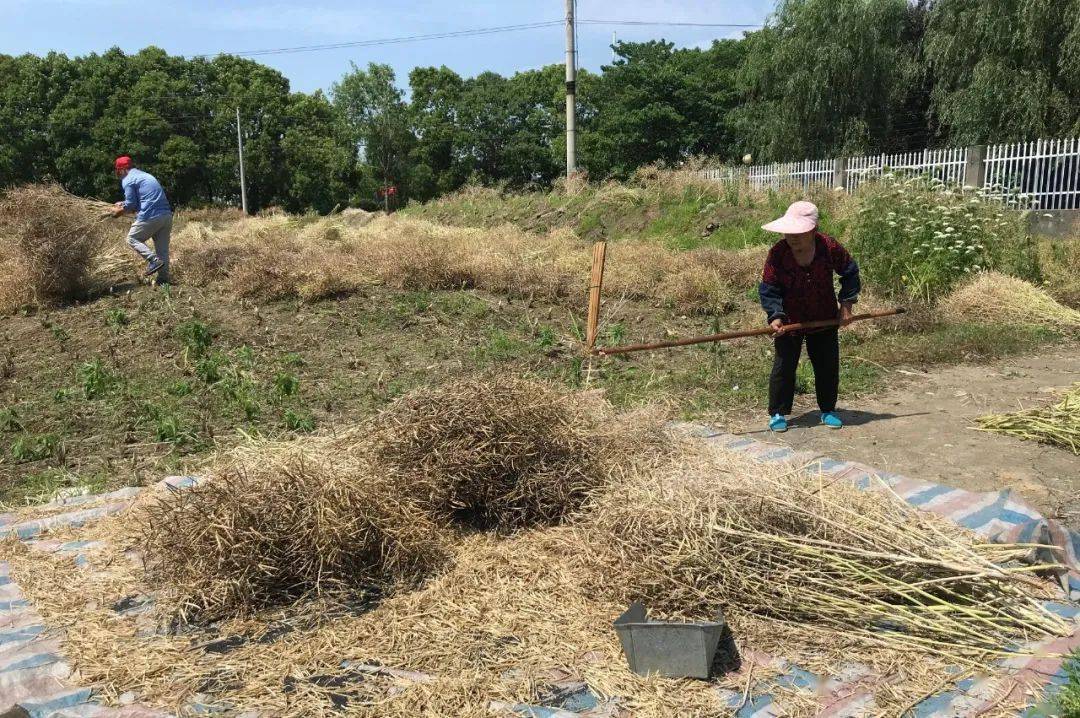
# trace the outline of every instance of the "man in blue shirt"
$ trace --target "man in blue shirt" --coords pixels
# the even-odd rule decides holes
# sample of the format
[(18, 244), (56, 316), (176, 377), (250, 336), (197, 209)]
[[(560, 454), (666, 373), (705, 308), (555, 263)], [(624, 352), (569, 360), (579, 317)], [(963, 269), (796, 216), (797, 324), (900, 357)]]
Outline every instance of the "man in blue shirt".
[[(115, 204), (114, 216), (118, 217), (125, 213), (135, 213), (135, 218), (127, 238), (129, 245), (148, 262), (146, 276), (157, 274), (158, 284), (169, 282), (169, 243), (172, 225), (173, 213), (164, 191), (159, 182), (152, 175), (135, 168), (130, 157), (122, 156), (115, 161), (116, 176), (121, 179), (125, 199)], [(154, 244), (153, 250), (146, 243), (152, 239)]]

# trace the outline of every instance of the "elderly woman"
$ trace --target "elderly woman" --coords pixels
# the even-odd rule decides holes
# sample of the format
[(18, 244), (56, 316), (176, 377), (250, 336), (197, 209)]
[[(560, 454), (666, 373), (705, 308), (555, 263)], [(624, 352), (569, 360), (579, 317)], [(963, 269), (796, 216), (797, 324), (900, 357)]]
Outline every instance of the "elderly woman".
[[(784, 327), (790, 324), (820, 320), (849, 319), (861, 287), (858, 265), (845, 248), (832, 238), (818, 231), (818, 209), (812, 202), (794, 202), (782, 217), (763, 226), (764, 230), (785, 235), (769, 250), (759, 288), (760, 302), (774, 331), (775, 355), (769, 385), (769, 429), (776, 432), (787, 431), (786, 416), (791, 412), (794, 397), (796, 372), (804, 339), (815, 378), (816, 396), (821, 415), (821, 424), (837, 430), (843, 425), (836, 411), (839, 382), (839, 351), (838, 326), (815, 330), (789, 331)], [(839, 299), (834, 288), (834, 273), (840, 277)]]

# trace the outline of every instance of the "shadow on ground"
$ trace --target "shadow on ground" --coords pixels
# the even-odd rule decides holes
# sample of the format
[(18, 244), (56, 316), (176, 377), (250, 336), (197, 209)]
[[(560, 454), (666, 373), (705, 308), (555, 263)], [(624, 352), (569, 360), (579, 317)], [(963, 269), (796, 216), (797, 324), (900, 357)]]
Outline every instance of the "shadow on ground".
[[(876, 422), (885, 422), (896, 419), (929, 415), (932, 412), (916, 412), (903, 414), (881, 413), (859, 410), (838, 410), (838, 414), (846, 427), (860, 426)], [(788, 422), (789, 431), (793, 429), (822, 428), (820, 420), (820, 412), (815, 410), (805, 412), (797, 416), (789, 417)], [(763, 426), (762, 428), (739, 432), (729, 432), (735, 435), (774, 435), (771, 431)], [(768, 422), (762, 420), (763, 425)]]

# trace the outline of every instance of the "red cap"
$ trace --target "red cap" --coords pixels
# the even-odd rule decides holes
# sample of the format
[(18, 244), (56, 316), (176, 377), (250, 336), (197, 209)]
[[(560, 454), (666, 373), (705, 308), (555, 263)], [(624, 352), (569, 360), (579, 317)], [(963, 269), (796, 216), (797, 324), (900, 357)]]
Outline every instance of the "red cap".
[(121, 156), (115, 160), (115, 169), (118, 170), (130, 169), (133, 163), (131, 158), (128, 156)]

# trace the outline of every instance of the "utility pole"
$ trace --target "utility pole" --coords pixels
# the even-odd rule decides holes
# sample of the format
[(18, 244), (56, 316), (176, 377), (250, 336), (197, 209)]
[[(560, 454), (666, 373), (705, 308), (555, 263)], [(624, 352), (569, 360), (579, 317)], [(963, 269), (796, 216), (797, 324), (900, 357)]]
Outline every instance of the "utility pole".
[(613, 31), (612, 38), (612, 64), (617, 60), (617, 56), (615, 47), (617, 44), (617, 31)]
[(566, 0), (566, 169), (567, 177), (571, 176), (576, 170), (576, 76), (575, 15), (574, 8), (576, 0)]
[(242, 204), (242, 211), (246, 216), (248, 213), (244, 168), (242, 139), (240, 121), (240, 116), (239, 107), (236, 110), (236, 119), (238, 146), (241, 196)]

